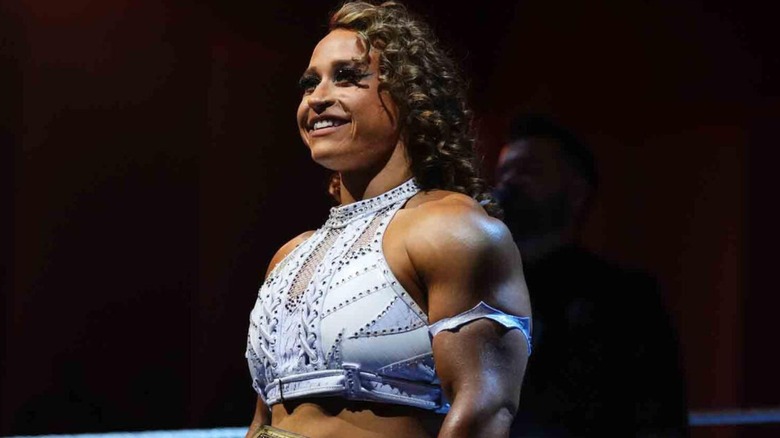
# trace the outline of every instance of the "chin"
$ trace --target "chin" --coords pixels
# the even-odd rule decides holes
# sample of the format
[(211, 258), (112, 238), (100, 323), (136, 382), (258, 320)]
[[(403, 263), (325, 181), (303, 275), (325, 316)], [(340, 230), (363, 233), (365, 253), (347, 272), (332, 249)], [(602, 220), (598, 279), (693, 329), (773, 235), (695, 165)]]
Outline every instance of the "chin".
[(347, 172), (354, 172), (363, 173), (368, 169), (363, 161), (355, 162), (355, 157), (346, 157), (342, 155), (332, 153), (328, 154), (324, 153), (317, 154), (312, 150), (312, 158), (315, 163), (331, 171), (340, 173)]
[(329, 170), (336, 172), (340, 172), (348, 170), (348, 166), (345, 166), (342, 159), (339, 159), (339, 155), (331, 151), (314, 148), (310, 149), (312, 160), (317, 164)]
[(333, 171), (346, 171), (352, 168), (359, 167), (359, 163), (355, 163), (357, 157), (355, 156), (354, 151), (351, 151), (342, 144), (335, 144), (327, 142), (322, 142), (313, 146), (309, 145), (311, 159), (321, 166)]
[(335, 154), (331, 151), (326, 148), (318, 147), (313, 147), (309, 146), (310, 150), (311, 159), (316, 163), (321, 165), (325, 167), (329, 167), (328, 164), (335, 159)]

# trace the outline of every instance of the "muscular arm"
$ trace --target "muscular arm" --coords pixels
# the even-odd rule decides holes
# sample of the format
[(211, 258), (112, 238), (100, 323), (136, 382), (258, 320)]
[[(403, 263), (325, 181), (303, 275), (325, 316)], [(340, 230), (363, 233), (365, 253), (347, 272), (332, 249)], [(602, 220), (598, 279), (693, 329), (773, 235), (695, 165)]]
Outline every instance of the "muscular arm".
[[(449, 202), (443, 201), (422, 215), (407, 245), (410, 258), (427, 289), (430, 323), (456, 315), (483, 301), (507, 313), (530, 317), (530, 307), (519, 254), (506, 227), (499, 221), (488, 217), (473, 201), (456, 198)], [(516, 411), (527, 358), (527, 346), (524, 336), (517, 330), (508, 330), (490, 319), (479, 319), (456, 330), (440, 332), (433, 340), (433, 351), (438, 374), (444, 390), (452, 405), (440, 432), (440, 437), (496, 437), (507, 436), (512, 419)]]
[[(262, 399), (258, 395), (253, 419), (244, 437), (249, 438), (255, 435), (261, 426), (271, 424), (271, 412), (269, 408)], [(310, 236), (314, 232), (310, 231), (302, 234), (294, 238), (279, 249), (270, 262), (265, 275), (266, 279), (275, 266), (279, 263), (293, 250)]]

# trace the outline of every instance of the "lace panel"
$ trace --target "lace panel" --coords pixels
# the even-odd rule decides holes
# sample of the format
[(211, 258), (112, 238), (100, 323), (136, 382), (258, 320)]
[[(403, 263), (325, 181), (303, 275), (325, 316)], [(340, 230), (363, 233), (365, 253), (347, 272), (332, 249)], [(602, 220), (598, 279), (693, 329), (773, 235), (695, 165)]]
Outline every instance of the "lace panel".
[(378, 239), (377, 234), (382, 234), (377, 232), (378, 229), (384, 216), (390, 208), (385, 208), (374, 216), (369, 224), (351, 246), (347, 254), (348, 256), (364, 248), (370, 247), (373, 240)]
[(321, 262), (340, 234), (342, 229), (330, 229), (325, 237), (321, 240), (313, 251), (308, 256), (301, 267), (296, 274), (288, 293), (288, 299), (285, 305), (286, 309), (291, 312), (298, 307), (301, 302), (302, 297), (308, 286), (314, 274), (317, 267)]

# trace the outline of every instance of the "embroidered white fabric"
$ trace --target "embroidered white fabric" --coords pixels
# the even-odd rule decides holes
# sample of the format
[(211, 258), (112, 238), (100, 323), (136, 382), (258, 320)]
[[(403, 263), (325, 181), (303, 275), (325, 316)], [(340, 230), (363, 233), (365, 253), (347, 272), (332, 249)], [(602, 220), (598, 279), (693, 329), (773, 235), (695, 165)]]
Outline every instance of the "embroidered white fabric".
[(443, 412), (449, 409), (435, 373), (427, 316), (403, 288), (392, 273), (382, 251), (382, 237), (393, 216), (420, 189), (412, 179), (379, 196), (332, 209), (328, 221), (274, 268), (260, 289), (256, 303), (251, 313), (246, 354), (254, 388), (269, 406), (287, 399), (317, 396), (339, 396), (349, 399), (402, 404)]
[(286, 399), (314, 396), (340, 395), (346, 398), (403, 404), (429, 409), (447, 409), (435, 373), (426, 316), (393, 275), (382, 252), (382, 237), (392, 217), (419, 188), (413, 179), (379, 196), (332, 209), (327, 222), (274, 268), (259, 291), (255, 306), (251, 313), (246, 355), (255, 390), (271, 405)]

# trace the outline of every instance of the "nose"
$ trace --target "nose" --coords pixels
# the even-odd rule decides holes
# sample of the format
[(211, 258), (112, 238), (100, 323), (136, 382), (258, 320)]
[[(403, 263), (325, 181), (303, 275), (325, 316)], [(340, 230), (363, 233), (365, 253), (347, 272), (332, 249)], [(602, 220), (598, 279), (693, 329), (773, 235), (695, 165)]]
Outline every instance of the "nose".
[(334, 103), (333, 99), (330, 96), (327, 84), (320, 83), (307, 98), (307, 104), (315, 113), (320, 114), (323, 112)]
[(309, 98), (308, 103), (309, 107), (316, 113), (319, 114), (323, 113), (328, 107), (332, 105), (332, 101), (323, 99), (317, 99)]

